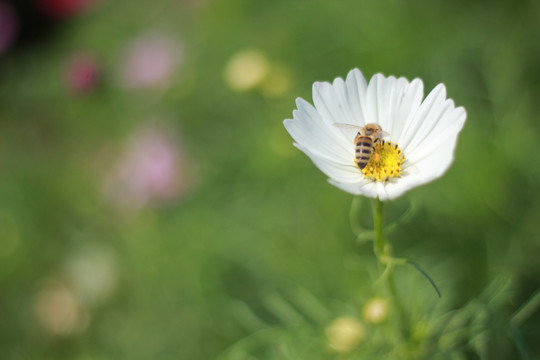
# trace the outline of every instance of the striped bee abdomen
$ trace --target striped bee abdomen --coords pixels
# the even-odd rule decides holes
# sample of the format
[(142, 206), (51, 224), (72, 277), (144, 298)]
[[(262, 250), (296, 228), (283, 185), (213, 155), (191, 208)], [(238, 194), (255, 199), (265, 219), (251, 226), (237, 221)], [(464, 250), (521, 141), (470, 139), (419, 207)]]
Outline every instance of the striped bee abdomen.
[(355, 162), (360, 169), (362, 169), (366, 166), (370, 159), (374, 143), (374, 142), (371, 136), (366, 136), (358, 134), (355, 139), (356, 148), (355, 157)]

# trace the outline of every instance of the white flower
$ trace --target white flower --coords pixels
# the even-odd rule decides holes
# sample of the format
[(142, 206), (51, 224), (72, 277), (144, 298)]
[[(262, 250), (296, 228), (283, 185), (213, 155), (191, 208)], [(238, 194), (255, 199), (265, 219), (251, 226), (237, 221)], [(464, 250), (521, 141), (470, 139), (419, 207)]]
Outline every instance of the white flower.
[[(336, 78), (333, 83), (317, 82), (313, 85), (313, 106), (301, 98), (296, 101), (298, 109), (293, 112), (293, 119), (285, 119), (284, 125), (295, 141), (295, 146), (306, 154), (322, 172), (326, 174), (333, 185), (349, 193), (384, 200), (394, 199), (410, 189), (438, 178), (448, 169), (453, 160), (457, 136), (465, 123), (466, 113), (462, 107), (456, 107), (451, 99), (447, 99), (445, 86), (439, 83), (423, 101), (423, 83), (419, 78), (409, 82), (406, 78), (385, 77), (381, 74), (374, 75), (368, 84), (359, 69), (351, 70), (346, 79)], [(356, 142), (355, 137), (359, 130), (351, 132), (335, 124), (343, 123), (361, 127), (367, 124), (379, 124), (385, 133), (384, 141), (375, 145), (368, 166), (361, 170), (355, 161)]]

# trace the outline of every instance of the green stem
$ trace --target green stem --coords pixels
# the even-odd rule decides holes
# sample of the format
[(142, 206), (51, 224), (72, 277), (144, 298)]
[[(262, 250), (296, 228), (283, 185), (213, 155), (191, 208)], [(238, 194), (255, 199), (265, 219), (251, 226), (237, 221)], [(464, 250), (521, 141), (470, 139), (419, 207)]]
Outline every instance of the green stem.
[(376, 256), (383, 276), (386, 282), (391, 302), (392, 302), (396, 310), (398, 317), (400, 331), (404, 338), (408, 339), (410, 335), (409, 320), (398, 295), (394, 278), (392, 257), (390, 247), (386, 242), (383, 232), (383, 202), (377, 199), (372, 200), (374, 227), (374, 252)]
[(375, 198), (372, 202), (373, 209), (374, 229), (374, 252), (377, 257), (380, 266), (382, 266), (382, 270), (386, 269), (387, 264), (386, 253), (386, 245), (383, 233), (382, 212), (383, 214), (383, 202)]

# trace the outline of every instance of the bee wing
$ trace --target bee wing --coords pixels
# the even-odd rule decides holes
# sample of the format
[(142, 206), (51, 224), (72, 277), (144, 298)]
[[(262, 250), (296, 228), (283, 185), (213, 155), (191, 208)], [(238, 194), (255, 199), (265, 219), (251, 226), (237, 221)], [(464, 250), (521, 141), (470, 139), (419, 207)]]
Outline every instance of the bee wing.
[(362, 127), (350, 124), (344, 123), (333, 123), (333, 126), (337, 127), (341, 129), (350, 130), (360, 131), (362, 128)]
[(361, 133), (363, 128), (359, 126), (354, 125), (345, 123), (335, 123), (332, 125), (342, 130), (346, 133), (350, 135), (354, 136), (359, 133)]

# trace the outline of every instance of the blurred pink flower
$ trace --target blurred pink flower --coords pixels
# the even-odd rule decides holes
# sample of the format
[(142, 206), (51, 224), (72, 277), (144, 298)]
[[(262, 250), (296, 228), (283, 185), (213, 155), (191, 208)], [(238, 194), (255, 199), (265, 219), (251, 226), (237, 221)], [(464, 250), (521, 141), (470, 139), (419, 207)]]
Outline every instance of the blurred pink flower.
[(68, 89), (75, 93), (88, 93), (95, 89), (99, 81), (100, 73), (99, 65), (96, 59), (90, 55), (80, 54), (69, 60), (66, 71), (65, 79)]
[(144, 88), (155, 87), (159, 88), (168, 87), (170, 78), (174, 72), (181, 59), (181, 50), (179, 46), (176, 42), (169, 38), (157, 35), (149, 35), (132, 41), (126, 48), (122, 65), (121, 80), (122, 85), (128, 88)]
[(10, 4), (0, 0), (0, 54), (4, 53), (12, 44), (15, 40), (18, 34), (19, 28), (19, 22), (16, 14), (14, 10)]
[(88, 9), (96, 0), (38, 0), (38, 5), (43, 12), (47, 15), (57, 18), (65, 18)]
[(192, 182), (191, 167), (186, 160), (184, 154), (180, 150), (178, 142), (162, 128), (143, 128), (135, 133), (121, 157), (105, 181), (105, 195), (117, 206), (137, 211), (148, 204), (163, 203), (171, 201), (175, 199), (189, 188)]

